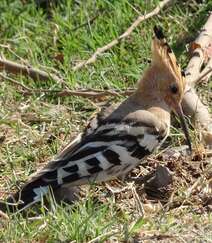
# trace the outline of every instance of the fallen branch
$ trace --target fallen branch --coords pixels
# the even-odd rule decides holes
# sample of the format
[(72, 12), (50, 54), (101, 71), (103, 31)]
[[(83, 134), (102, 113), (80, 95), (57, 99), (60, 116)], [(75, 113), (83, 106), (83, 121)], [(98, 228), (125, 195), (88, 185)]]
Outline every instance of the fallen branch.
[(0, 70), (3, 70), (9, 73), (16, 74), (20, 74), (31, 78), (36, 81), (42, 80), (46, 81), (47, 80), (54, 80), (59, 83), (64, 83), (64, 81), (60, 78), (57, 76), (30, 66), (25, 65), (14, 62), (3, 58), (0, 58)]
[(131, 25), (126, 31), (117, 38), (113, 40), (109, 43), (106, 45), (102, 47), (97, 49), (91, 57), (87, 60), (82, 61), (77, 64), (73, 67), (74, 72), (75, 71), (89, 64), (94, 63), (99, 55), (110, 49), (124, 39), (129, 36), (136, 27), (142, 22), (158, 14), (167, 4), (171, 2), (171, 0), (164, 0), (159, 3), (159, 4), (155, 9), (147, 14), (139, 16)]
[[(212, 118), (208, 110), (208, 107), (203, 104), (199, 98), (194, 88), (195, 84), (199, 83), (200, 80), (209, 79), (212, 73), (212, 54), (211, 56), (207, 53), (208, 49), (212, 47), (212, 14), (211, 12), (208, 18), (199, 35), (196, 39), (192, 44), (192, 56), (185, 71), (187, 84), (186, 91), (182, 102), (184, 113), (188, 116), (193, 117), (195, 122), (197, 123), (198, 127), (202, 133), (203, 139), (207, 145), (212, 145)], [(205, 68), (202, 66), (206, 64)]]
[(211, 59), (212, 58), (207, 55), (207, 49), (212, 46), (212, 12), (211, 12), (208, 19), (207, 20), (200, 33), (196, 39), (191, 45), (191, 48), (192, 56), (189, 62), (185, 72), (186, 76), (186, 80), (189, 85), (189, 86), (193, 87), (195, 85), (196, 77), (199, 77), (201, 72), (204, 72), (204, 68), (202, 71), (202, 66), (206, 61)]

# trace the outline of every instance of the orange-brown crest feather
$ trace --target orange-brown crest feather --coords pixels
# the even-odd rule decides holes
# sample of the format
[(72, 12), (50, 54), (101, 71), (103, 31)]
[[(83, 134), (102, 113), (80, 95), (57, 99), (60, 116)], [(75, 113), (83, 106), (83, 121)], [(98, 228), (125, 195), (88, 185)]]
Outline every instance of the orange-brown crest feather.
[(165, 65), (168, 69), (176, 78), (179, 82), (183, 89), (185, 88), (185, 79), (183, 74), (182, 76), (182, 72), (180, 67), (177, 62), (175, 55), (170, 47), (167, 42), (161, 28), (155, 27), (154, 28), (155, 36), (152, 43), (152, 62), (158, 65)]

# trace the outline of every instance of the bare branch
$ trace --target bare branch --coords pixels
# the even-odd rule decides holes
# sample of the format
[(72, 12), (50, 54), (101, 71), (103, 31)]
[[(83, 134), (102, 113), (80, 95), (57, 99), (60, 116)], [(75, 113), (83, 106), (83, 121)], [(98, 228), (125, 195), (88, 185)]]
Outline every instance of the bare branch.
[[(203, 104), (199, 98), (194, 88), (195, 84), (196, 84), (201, 80), (205, 78), (209, 79), (212, 73), (212, 60), (211, 56), (207, 56), (206, 49), (212, 45), (212, 14), (211, 12), (208, 19), (199, 35), (196, 39), (193, 44), (193, 50), (192, 57), (189, 62), (186, 71), (186, 78), (187, 84), (186, 91), (182, 103), (185, 114), (193, 117), (195, 122), (197, 123), (202, 135), (203, 139), (207, 145), (212, 146), (212, 119), (211, 115), (208, 110), (208, 107)], [(202, 67), (205, 62), (208, 62), (205, 68), (202, 71)]]
[(199, 77), (202, 67), (203, 63), (207, 60), (207, 56), (205, 52), (207, 48), (211, 45), (212, 45), (212, 13), (210, 13), (209, 17), (206, 22), (197, 38), (196, 39), (191, 45), (192, 57), (189, 62), (185, 72), (186, 74), (186, 79), (188, 85), (193, 86), (195, 85), (196, 78)]
[(10, 73), (16, 74), (20, 74), (31, 78), (36, 81), (39, 80), (48, 80), (52, 79), (59, 83), (64, 83), (64, 81), (56, 75), (52, 74), (46, 72), (33, 67), (17, 63), (6, 59), (0, 58), (0, 70), (3, 70)]
[(159, 3), (159, 4), (155, 9), (147, 14), (139, 16), (131, 25), (126, 31), (117, 38), (113, 40), (109, 43), (106, 45), (102, 47), (97, 49), (91, 57), (87, 60), (82, 61), (77, 64), (73, 67), (74, 72), (75, 71), (89, 64), (94, 63), (99, 55), (110, 49), (124, 39), (129, 36), (136, 27), (142, 22), (158, 14), (168, 3), (172, 2), (172, 0), (164, 0)]

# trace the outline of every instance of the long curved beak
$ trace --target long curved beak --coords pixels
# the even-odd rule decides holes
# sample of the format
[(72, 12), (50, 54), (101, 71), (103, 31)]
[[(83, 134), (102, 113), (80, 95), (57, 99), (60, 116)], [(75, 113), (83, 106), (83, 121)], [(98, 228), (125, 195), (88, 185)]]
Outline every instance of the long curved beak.
[(177, 114), (179, 117), (182, 129), (185, 135), (186, 140), (188, 147), (189, 145), (189, 149), (192, 153), (192, 147), (190, 138), (187, 125), (186, 124), (186, 123), (183, 112), (181, 104), (179, 104), (175, 106), (175, 110)]

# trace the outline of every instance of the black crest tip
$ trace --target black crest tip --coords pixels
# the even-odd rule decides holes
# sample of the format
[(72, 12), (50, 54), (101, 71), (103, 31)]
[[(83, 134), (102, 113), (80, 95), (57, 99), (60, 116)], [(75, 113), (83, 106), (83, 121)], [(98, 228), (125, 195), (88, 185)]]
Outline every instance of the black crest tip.
[(155, 36), (159, 39), (164, 39), (165, 38), (165, 34), (164, 36), (163, 31), (161, 27), (159, 26), (154, 26), (154, 30)]
[(181, 74), (184, 78), (186, 76), (185, 73), (185, 71), (183, 70), (181, 70)]

